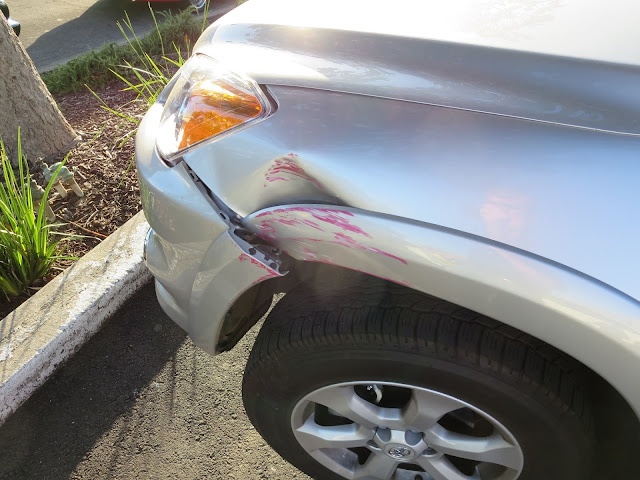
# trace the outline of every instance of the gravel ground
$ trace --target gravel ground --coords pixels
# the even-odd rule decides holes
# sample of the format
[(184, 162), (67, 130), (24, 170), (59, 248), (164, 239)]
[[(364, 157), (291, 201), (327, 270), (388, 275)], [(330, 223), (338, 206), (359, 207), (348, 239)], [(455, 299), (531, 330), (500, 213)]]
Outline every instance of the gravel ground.
[(280, 458), (262, 439), (249, 422), (242, 407), (241, 390), (242, 373), (256, 333), (255, 327), (232, 351), (213, 358), (198, 349), (161, 310), (150, 284), (137, 294), (85, 346), (0, 428), (0, 479), (271, 479), (288, 480), (309, 478)]

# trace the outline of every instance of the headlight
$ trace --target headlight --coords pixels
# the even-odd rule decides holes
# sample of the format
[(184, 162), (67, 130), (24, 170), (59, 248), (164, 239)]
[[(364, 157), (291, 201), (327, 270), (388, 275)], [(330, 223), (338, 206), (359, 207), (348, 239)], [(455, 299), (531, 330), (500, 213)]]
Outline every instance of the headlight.
[(167, 97), (156, 141), (158, 150), (165, 159), (170, 160), (184, 153), (197, 144), (250, 125), (271, 114), (271, 104), (255, 82), (231, 72), (222, 65), (211, 58), (201, 55), (196, 55), (186, 62), (181, 69), (171, 91)]

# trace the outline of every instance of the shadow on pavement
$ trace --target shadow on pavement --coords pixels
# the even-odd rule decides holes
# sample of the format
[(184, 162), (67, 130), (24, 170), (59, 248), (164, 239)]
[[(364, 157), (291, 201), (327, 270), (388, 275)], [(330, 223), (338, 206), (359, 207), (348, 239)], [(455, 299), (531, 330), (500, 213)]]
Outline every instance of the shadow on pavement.
[[(62, 24), (43, 34), (32, 44), (27, 48), (27, 52), (32, 59), (38, 71), (46, 71), (58, 64), (76, 56), (97, 48), (106, 43), (112, 43), (114, 38), (118, 41), (124, 40), (119, 31), (116, 22), (122, 23), (126, 12), (133, 23), (136, 34), (143, 34), (151, 30), (153, 26), (153, 21), (147, 3), (128, 0), (98, 0), (95, 4), (85, 11), (81, 16)], [(154, 11), (170, 10), (175, 13), (189, 6), (189, 1), (178, 1), (174, 2), (152, 4)], [(60, 51), (63, 45), (64, 51)]]
[(67, 478), (105, 432), (109, 430), (116, 419), (130, 412), (141, 390), (149, 384), (157, 373), (169, 363), (175, 363), (175, 353), (187, 335), (163, 313), (157, 303), (152, 284), (148, 284), (124, 305), (88, 343), (0, 428), (0, 479)]

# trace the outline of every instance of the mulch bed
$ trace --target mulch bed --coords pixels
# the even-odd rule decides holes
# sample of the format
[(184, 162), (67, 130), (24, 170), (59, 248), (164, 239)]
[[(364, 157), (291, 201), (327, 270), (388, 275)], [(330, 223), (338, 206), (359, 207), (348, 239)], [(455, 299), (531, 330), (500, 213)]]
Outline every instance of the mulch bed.
[[(67, 224), (59, 231), (83, 236), (77, 239), (64, 242), (65, 249), (64, 254), (75, 257), (81, 257), (138, 212), (141, 208), (139, 191), (134, 162), (134, 137), (124, 140), (137, 126), (133, 123), (117, 116), (101, 107), (99, 101), (87, 91), (73, 94), (53, 95), (63, 114), (82, 139), (71, 151), (67, 165), (75, 170), (77, 182), (85, 193), (85, 197), (79, 198), (70, 191), (67, 198), (62, 198), (52, 189), (50, 196), (50, 203), (59, 221)], [(136, 96), (128, 91), (123, 92), (120, 85), (112, 85), (95, 92), (107, 105), (132, 117), (141, 119), (147, 108), (146, 103), (139, 101), (132, 102)], [(9, 301), (0, 297), (0, 319), (16, 308), (42, 285), (49, 281), (71, 264), (73, 260), (58, 260), (49, 276), (27, 294)]]

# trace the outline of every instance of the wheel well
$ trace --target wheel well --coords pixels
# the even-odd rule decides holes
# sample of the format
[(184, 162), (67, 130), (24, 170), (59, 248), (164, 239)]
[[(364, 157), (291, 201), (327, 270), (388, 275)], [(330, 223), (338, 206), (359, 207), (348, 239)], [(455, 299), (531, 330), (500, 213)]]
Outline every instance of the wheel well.
[[(630, 471), (632, 459), (639, 453), (640, 439), (640, 421), (628, 403), (610, 383), (578, 360), (548, 344), (506, 324), (493, 320), (516, 335), (528, 335), (532, 340), (553, 349), (567, 360), (583, 370), (586, 381), (585, 387), (592, 402), (597, 437), (600, 443), (599, 447), (604, 454), (599, 456), (604, 462), (598, 467), (607, 473), (607, 478), (617, 478)], [(329, 290), (336, 291), (355, 282), (380, 282), (381, 279), (362, 273), (336, 266), (310, 262), (294, 262), (290, 275), (258, 284), (244, 294), (227, 316), (223, 325), (223, 332), (227, 332), (225, 343), (218, 345), (218, 351), (228, 351), (269, 309), (275, 294), (296, 295), (297, 286), (312, 286), (317, 291)], [(395, 292), (399, 288), (415, 291), (410, 287), (394, 284)], [(469, 312), (469, 318), (473, 318), (475, 312), (465, 308)], [(465, 307), (449, 303), (453, 308), (460, 309)]]
[[(594, 417), (594, 426), (600, 450), (603, 454), (599, 456), (601, 462), (598, 467), (602, 473), (594, 478), (626, 478), (636, 465), (632, 465), (636, 455), (640, 454), (640, 421), (626, 400), (609, 382), (578, 360), (550, 345), (525, 333), (533, 340), (549, 347), (584, 371), (585, 387), (591, 400)], [(296, 262), (293, 274), (287, 281), (279, 284), (279, 290), (291, 295), (296, 295), (296, 287), (303, 284), (307, 286), (312, 285), (316, 290), (329, 289), (334, 291), (355, 281), (359, 282), (380, 281), (378, 278), (362, 273), (331, 265), (306, 262)], [(496, 322), (513, 331), (515, 335), (524, 333), (504, 323)], [(398, 285), (393, 288), (409, 289), (410, 287)], [(458, 305), (450, 304), (455, 308), (465, 308)], [(469, 311), (471, 319), (475, 312)]]

